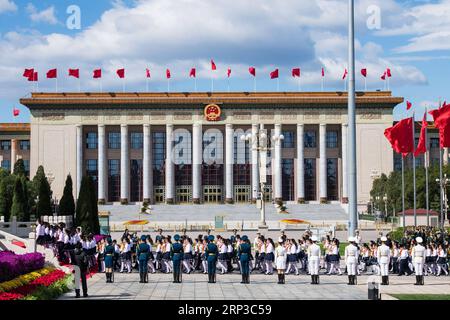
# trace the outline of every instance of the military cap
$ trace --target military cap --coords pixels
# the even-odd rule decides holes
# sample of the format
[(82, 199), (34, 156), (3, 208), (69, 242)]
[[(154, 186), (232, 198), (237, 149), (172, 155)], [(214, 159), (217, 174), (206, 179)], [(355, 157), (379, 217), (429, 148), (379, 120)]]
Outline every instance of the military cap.
[(146, 241), (147, 237), (144, 235), (141, 236), (141, 241)]
[(214, 236), (213, 235), (209, 235), (208, 238), (209, 241), (214, 241)]
[(176, 234), (175, 236), (174, 234), (174, 239), (175, 241), (179, 241), (180, 239), (180, 235)]
[(245, 235), (241, 237), (242, 242), (243, 241), (247, 241), (248, 239), (249, 238)]

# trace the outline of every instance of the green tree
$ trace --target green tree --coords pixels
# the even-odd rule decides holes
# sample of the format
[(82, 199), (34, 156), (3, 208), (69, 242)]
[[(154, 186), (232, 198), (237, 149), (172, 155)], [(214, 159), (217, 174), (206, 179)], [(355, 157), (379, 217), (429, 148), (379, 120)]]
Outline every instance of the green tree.
[(52, 192), (46, 176), (44, 170), (43, 166), (39, 166), (35, 176), (33, 179), (33, 184), (38, 196), (38, 201), (36, 211), (38, 217), (45, 215), (52, 215), (51, 200)]
[(90, 176), (83, 176), (81, 183), (79, 195), (77, 200), (76, 211), (76, 225), (82, 227), (83, 232), (97, 234), (100, 232), (98, 217), (98, 209), (95, 188), (94, 182)]
[(14, 167), (13, 174), (17, 176), (26, 176), (26, 174), (24, 162), (22, 159), (18, 159), (14, 165)]
[(59, 205), (59, 215), (66, 216), (71, 216), (73, 217), (75, 213), (75, 202), (73, 196), (73, 185), (71, 175), (69, 174), (66, 179), (65, 185), (62, 198), (61, 199)]
[(11, 217), (12, 217), (16, 216), (18, 221), (24, 221), (25, 217), (26, 217), (25, 210), (25, 205), (24, 192), (21, 178), (17, 177), (15, 181), (14, 192), (13, 200), (11, 208)]
[(14, 192), (15, 177), (8, 172), (7, 170), (0, 168), (0, 216), (4, 216), (5, 221), (9, 221)]

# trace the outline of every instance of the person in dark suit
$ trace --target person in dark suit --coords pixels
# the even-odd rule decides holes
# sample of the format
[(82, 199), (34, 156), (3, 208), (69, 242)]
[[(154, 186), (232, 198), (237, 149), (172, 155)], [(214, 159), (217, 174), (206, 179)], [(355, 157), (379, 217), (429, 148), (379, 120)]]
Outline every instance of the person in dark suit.
[(238, 248), (238, 257), (240, 262), (242, 279), (241, 284), (251, 283), (250, 282), (249, 278), (250, 274), (249, 265), (251, 250), (251, 246), (247, 236), (245, 235), (241, 237), (241, 242)]
[(104, 250), (104, 261), (105, 265), (106, 283), (112, 283), (113, 281), (113, 270), (114, 258), (115, 250), (112, 239), (108, 237), (107, 242), (108, 243)]
[[(80, 269), (80, 273), (83, 295), (83, 297), (88, 297), (87, 283), (86, 276), (87, 270), (88, 272), (89, 259), (87, 255), (83, 249), (82, 246), (81, 242), (78, 242), (75, 247), (74, 251), (74, 255), (75, 265), (77, 265)], [(80, 290), (76, 288), (76, 298), (80, 298)]]
[(147, 244), (146, 240), (146, 236), (142, 235), (141, 238), (141, 242), (137, 247), (137, 249), (136, 253), (139, 266), (140, 279), (140, 283), (147, 283), (148, 281), (148, 263), (151, 247)]
[(181, 262), (183, 259), (183, 246), (180, 242), (181, 237), (177, 234), (174, 237), (175, 243), (171, 245), (170, 256), (172, 260), (173, 264), (173, 273), (174, 279), (173, 283), (181, 283)]
[(208, 239), (208, 244), (207, 244), (205, 252), (208, 265), (208, 276), (209, 280), (208, 283), (215, 283), (216, 266), (218, 255), (218, 249), (217, 245), (213, 242), (214, 240), (214, 236), (209, 234)]

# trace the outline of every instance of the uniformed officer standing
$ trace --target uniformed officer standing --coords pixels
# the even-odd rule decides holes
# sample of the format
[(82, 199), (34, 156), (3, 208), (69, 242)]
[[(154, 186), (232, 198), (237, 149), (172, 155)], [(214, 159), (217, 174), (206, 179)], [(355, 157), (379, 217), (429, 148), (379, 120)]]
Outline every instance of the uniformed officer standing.
[(114, 258), (115, 250), (112, 239), (108, 237), (107, 241), (107, 245), (104, 250), (104, 261), (105, 265), (106, 283), (110, 283), (114, 282), (113, 279), (113, 270)]
[(208, 265), (208, 276), (209, 280), (208, 283), (215, 283), (216, 266), (218, 255), (218, 249), (217, 245), (213, 242), (214, 240), (214, 236), (209, 234), (208, 239), (208, 243), (206, 247), (205, 253)]
[(177, 233), (174, 237), (175, 243), (171, 245), (170, 257), (171, 257), (173, 264), (173, 273), (174, 279), (173, 283), (181, 283), (181, 262), (183, 259), (183, 246), (180, 242), (180, 237)]
[(415, 285), (424, 285), (423, 269), (425, 258), (425, 252), (426, 250), (424, 246), (422, 246), (423, 239), (421, 237), (417, 237), (416, 240), (417, 245), (413, 247), (411, 257), (412, 255), (412, 261), (414, 265), (414, 268), (416, 277), (416, 281)]
[(380, 271), (382, 278), (382, 285), (388, 285), (389, 283), (389, 272), (390, 252), (390, 248), (386, 245), (387, 239), (388, 241), (387, 237), (383, 236), (381, 239), (382, 244), (379, 248), (378, 246), (377, 255), (377, 259), (380, 266)]
[(349, 281), (348, 285), (355, 285), (357, 284), (356, 275), (356, 271), (358, 260), (358, 249), (355, 244), (355, 238), (353, 237), (349, 237), (348, 240), (349, 244), (345, 249), (345, 261), (347, 268), (348, 275)]
[(311, 284), (319, 284), (319, 270), (321, 254), (320, 246), (318, 245), (317, 244), (317, 236), (313, 235), (311, 238), (312, 244), (308, 247), (307, 251), (308, 257), (308, 267), (311, 277), (312, 281)]
[(150, 252), (150, 246), (146, 243), (146, 238), (143, 234), (143, 236), (141, 236), (141, 243), (137, 246), (136, 253), (139, 265), (140, 283), (147, 283), (148, 281), (148, 263)]
[(250, 283), (249, 278), (250, 271), (249, 269), (249, 265), (251, 250), (251, 246), (247, 236), (245, 235), (241, 237), (241, 242), (238, 247), (238, 258), (240, 262), (242, 279), (241, 284), (246, 284)]

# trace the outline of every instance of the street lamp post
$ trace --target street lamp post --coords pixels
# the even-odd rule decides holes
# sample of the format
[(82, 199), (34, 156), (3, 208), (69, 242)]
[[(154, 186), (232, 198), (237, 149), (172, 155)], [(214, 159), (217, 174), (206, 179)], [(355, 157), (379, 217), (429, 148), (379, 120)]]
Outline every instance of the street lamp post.
[[(273, 149), (268, 147), (267, 141), (268, 137), (267, 130), (265, 129), (263, 124), (260, 124), (258, 132), (254, 135), (251, 134), (243, 135), (239, 138), (243, 141), (247, 141), (251, 143), (252, 149), (258, 151), (258, 165), (257, 165), (259, 173), (260, 181), (260, 190), (259, 194), (260, 202), (259, 208), (261, 213), (259, 226), (258, 227), (259, 230), (267, 230), (268, 228), (265, 217), (265, 198), (266, 170), (267, 151)], [(274, 135), (271, 139), (276, 143), (280, 143), (285, 137), (281, 134), (279, 135)], [(274, 174), (281, 174), (281, 172), (277, 172)]]

